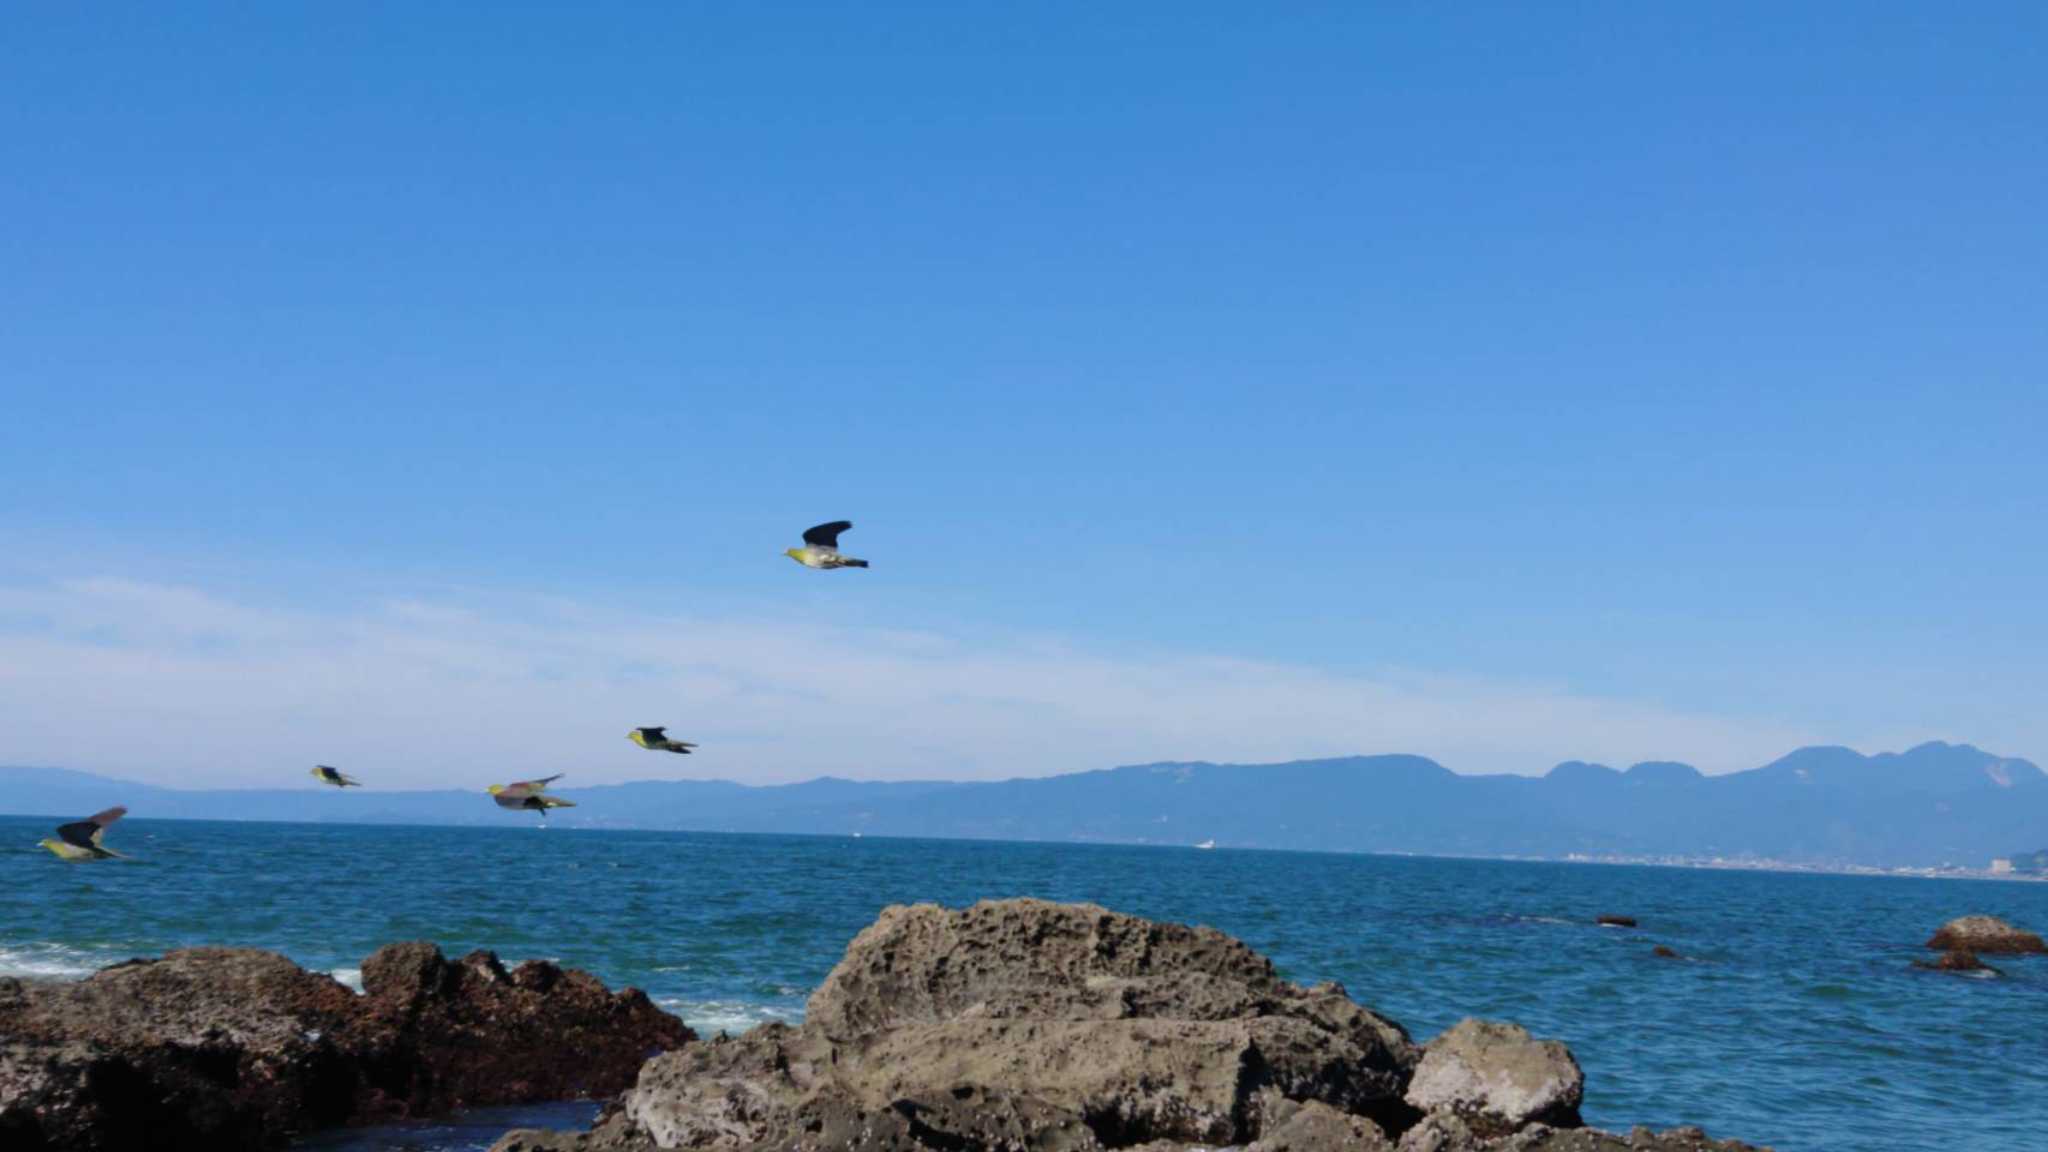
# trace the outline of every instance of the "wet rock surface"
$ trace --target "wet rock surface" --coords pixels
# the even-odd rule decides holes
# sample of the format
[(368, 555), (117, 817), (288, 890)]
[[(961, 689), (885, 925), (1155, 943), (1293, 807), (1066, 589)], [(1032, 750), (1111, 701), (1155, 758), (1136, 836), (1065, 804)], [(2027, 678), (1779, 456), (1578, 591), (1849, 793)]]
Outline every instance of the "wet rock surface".
[(1970, 973), (1979, 972), (1997, 974), (1997, 969), (1983, 963), (1974, 953), (1959, 949), (1952, 949), (1931, 960), (1915, 960), (1914, 967), (1930, 970)]
[(1926, 943), (1929, 948), (1946, 951), (1962, 951), (1980, 954), (2048, 954), (2048, 943), (2038, 934), (2021, 929), (1995, 917), (1984, 915), (1971, 915), (1948, 921)]
[(1281, 980), (1265, 958), (1221, 932), (1123, 916), (1095, 906), (1010, 899), (953, 911), (929, 905), (891, 908), (859, 936), (811, 1000), (802, 1027), (774, 1024), (652, 1058), (588, 1133), (508, 1132), (495, 1152), (643, 1152), (673, 1148), (904, 1152), (1076, 1152), (1237, 1147), (1266, 1152), (1358, 1150), (1621, 1152), (1738, 1152), (1748, 1146), (1710, 1141), (1696, 1132), (1609, 1134), (1576, 1127), (1583, 1079), (1568, 1050), (1511, 1025), (1468, 1021), (1419, 1050), (1399, 1025), (1358, 1005), (1334, 984), (1305, 988)]
[(387, 946), (364, 962), (364, 996), (275, 954), (256, 950), (192, 949), (112, 966), (77, 982), (0, 981), (0, 1144), (9, 1149), (265, 1148), (312, 1129), (433, 1114), (464, 1106), (521, 1103), (615, 1093), (631, 1084), (645, 1057), (691, 1039), (689, 1031), (634, 990), (613, 993), (589, 975), (535, 962), (508, 971), (488, 952), (449, 962), (429, 943)]

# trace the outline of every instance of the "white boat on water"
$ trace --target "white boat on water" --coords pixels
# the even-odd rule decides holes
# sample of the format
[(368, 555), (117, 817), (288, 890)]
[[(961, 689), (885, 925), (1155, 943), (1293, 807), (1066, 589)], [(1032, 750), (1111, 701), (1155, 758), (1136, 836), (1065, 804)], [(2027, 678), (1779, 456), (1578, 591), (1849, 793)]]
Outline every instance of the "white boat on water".
[(1216, 842), (1212, 839), (1198, 843), (1194, 847), (1200, 850), (1213, 850), (1216, 846)]

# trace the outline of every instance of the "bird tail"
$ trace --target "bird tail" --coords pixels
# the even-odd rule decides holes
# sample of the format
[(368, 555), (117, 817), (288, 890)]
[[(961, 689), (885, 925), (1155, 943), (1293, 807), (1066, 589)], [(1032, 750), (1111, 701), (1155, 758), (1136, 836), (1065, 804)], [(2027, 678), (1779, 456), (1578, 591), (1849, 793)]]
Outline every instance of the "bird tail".
[(842, 561), (844, 566), (865, 569), (870, 567), (869, 562), (859, 559), (848, 558)]

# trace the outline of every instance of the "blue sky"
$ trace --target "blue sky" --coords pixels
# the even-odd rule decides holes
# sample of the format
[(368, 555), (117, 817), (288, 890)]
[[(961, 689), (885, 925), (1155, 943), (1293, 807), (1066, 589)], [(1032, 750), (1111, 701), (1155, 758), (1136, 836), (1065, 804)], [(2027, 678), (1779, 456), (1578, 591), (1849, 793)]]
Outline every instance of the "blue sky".
[[(1808, 739), (1876, 749), (1936, 736), (2048, 757), (2048, 542), (2048, 152), (2048, 18), (2037, 5), (1917, 6), (1299, 6), (1284, 14), (1184, 6), (366, 7), (334, 11), (45, 7), (0, 22), (0, 758), (228, 784), (269, 778), (287, 734), (396, 783), (430, 785), (564, 763), (586, 780), (675, 772), (747, 778), (1038, 774), (1144, 759), (1421, 751), (1465, 771), (1536, 771), (1565, 756), (1686, 759), (1726, 771)], [(844, 515), (871, 572), (808, 573), (778, 556), (804, 525)], [(660, 721), (705, 739), (705, 756), (651, 765), (616, 733)], [(108, 714), (154, 734), (137, 749), (97, 738)]]

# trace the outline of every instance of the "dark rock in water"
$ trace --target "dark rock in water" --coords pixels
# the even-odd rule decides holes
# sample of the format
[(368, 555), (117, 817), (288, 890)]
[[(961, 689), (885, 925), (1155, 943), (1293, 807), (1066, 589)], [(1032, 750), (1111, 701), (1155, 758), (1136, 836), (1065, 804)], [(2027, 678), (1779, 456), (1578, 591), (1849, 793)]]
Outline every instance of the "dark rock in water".
[(377, 971), (374, 993), (360, 997), (329, 977), (305, 971), (278, 954), (254, 950), (194, 949), (112, 966), (80, 982), (11, 982), (0, 994), (0, 1140), (9, 1149), (265, 1148), (308, 1129), (441, 1112), (460, 1105), (529, 1102), (622, 1090), (647, 1054), (691, 1039), (688, 1030), (632, 989), (613, 995), (585, 974), (520, 970), (506, 976), (494, 957), (480, 953), (452, 966), (430, 944), (387, 947), (365, 963), (366, 981)]
[(1947, 951), (1958, 950), (1987, 954), (2048, 954), (2048, 945), (2041, 936), (2018, 928), (2000, 919), (1986, 915), (1971, 915), (1952, 920), (1943, 925), (1926, 943), (1929, 948)]
[(1661, 945), (1657, 945), (1652, 950), (1652, 955), (1659, 958), (1681, 958), (1679, 953), (1667, 946)]
[(477, 952), (451, 963), (430, 943), (388, 945), (367, 959), (362, 968), (370, 1050), (379, 1056), (394, 1052), (398, 1058), (379, 1060), (380, 1090), (405, 1101), (408, 1114), (440, 1112), (456, 1108), (612, 1095), (632, 1083), (645, 1059), (695, 1038), (680, 1021), (657, 1008), (638, 988), (612, 992), (594, 976), (545, 961), (528, 961), (508, 972), (493, 953)]
[(1356, 1004), (1335, 984), (1304, 988), (1281, 980), (1265, 958), (1220, 932), (1122, 916), (1095, 906), (1012, 899), (953, 911), (934, 906), (892, 907), (859, 936), (811, 1000), (802, 1027), (774, 1024), (663, 1054), (585, 1133), (512, 1132), (495, 1152), (651, 1152), (656, 1148), (893, 1152), (1180, 1152), (1197, 1146), (1263, 1152), (1528, 1152), (1745, 1152), (1683, 1132), (1623, 1136), (1548, 1125), (1576, 1124), (1583, 1079), (1569, 1050), (1508, 1025), (1467, 1021), (1419, 1052), (1399, 1025)]
[(1637, 920), (1629, 916), (1604, 914), (1596, 917), (1596, 923), (1602, 926), (1607, 926), (1633, 928), (1637, 926)]
[(1930, 970), (1964, 972), (1989, 972), (1997, 975), (1997, 969), (1985, 964), (1972, 952), (1960, 949), (1952, 949), (1932, 960), (1915, 960), (1914, 967)]

